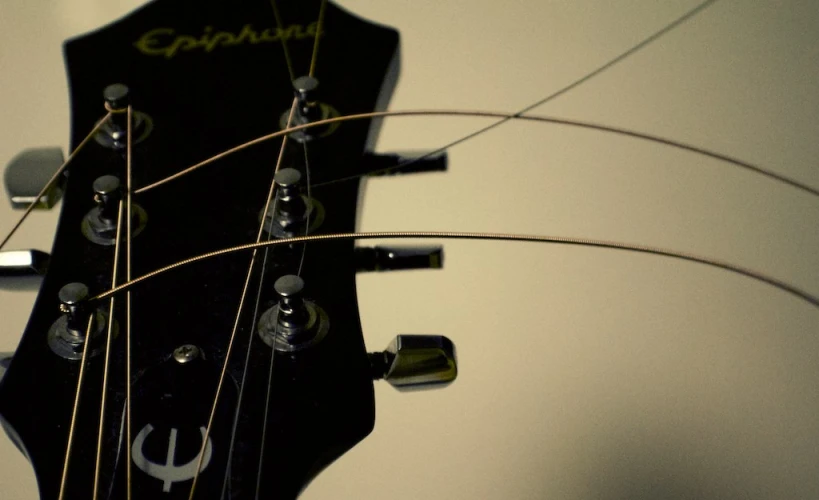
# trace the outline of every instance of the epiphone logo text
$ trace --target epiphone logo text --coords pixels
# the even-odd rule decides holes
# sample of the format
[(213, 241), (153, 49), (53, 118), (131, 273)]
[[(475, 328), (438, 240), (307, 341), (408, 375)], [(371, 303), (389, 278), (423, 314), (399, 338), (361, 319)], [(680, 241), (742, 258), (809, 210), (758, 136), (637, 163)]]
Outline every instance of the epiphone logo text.
[(153, 56), (160, 56), (171, 59), (181, 52), (187, 52), (199, 50), (209, 53), (217, 48), (235, 46), (243, 44), (255, 44), (281, 42), (291, 40), (313, 39), (316, 37), (317, 23), (313, 22), (307, 26), (299, 25), (291, 25), (285, 28), (269, 28), (259, 31), (253, 28), (252, 24), (247, 24), (237, 33), (226, 31), (216, 31), (210, 26), (206, 27), (202, 35), (196, 36), (184, 34), (178, 34), (173, 28), (157, 28), (144, 33), (134, 44), (137, 50), (146, 55)]

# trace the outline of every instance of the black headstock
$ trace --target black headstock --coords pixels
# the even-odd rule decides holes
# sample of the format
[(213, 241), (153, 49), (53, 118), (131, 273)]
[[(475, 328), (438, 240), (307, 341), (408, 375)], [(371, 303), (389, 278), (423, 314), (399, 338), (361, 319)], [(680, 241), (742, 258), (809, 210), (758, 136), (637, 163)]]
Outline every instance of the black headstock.
[[(281, 127), (294, 99), (293, 78), (309, 74), (317, 34), (320, 41), (314, 74), (321, 86), (306, 101), (319, 100), (318, 114), (348, 114), (385, 109), (397, 76), (398, 32), (362, 20), (328, 3), (320, 28), (318, 0), (277, 2), (277, 13), (267, 0), (236, 2), (186, 2), (159, 0), (96, 32), (66, 42), (65, 54), (71, 92), (72, 147), (76, 147), (104, 114), (102, 90), (115, 110), (126, 94), (133, 108), (132, 192), (224, 150)], [(282, 247), (258, 253), (207, 442), (195, 498), (293, 498), (320, 470), (370, 433), (374, 423), (373, 372), (363, 342), (356, 301), (354, 244), (350, 241), (312, 246)], [(135, 498), (187, 498), (244, 287), (251, 256), (245, 253), (184, 267), (132, 289), (129, 321), (123, 295), (116, 298), (110, 318), (108, 300), (89, 304), (93, 324), (65, 486), (65, 498), (91, 498), (94, 485), (99, 423), (103, 418), (98, 498), (124, 498), (129, 487)], [(255, 146), (178, 180), (133, 197), (131, 267), (132, 277), (206, 251), (255, 241), (263, 218), (274, 237), (309, 229), (311, 234), (355, 231), (359, 176), (374, 166), (364, 160), (375, 139), (379, 124), (360, 120), (288, 140), (283, 160), (279, 185), (294, 184), (289, 201), (279, 198), (279, 208), (307, 212), (304, 224), (262, 216), (281, 144), (279, 140)], [(84, 283), (92, 296), (111, 287), (116, 239), (110, 225), (126, 177), (125, 114), (118, 114), (72, 163), (49, 271), (15, 357), (0, 386), (0, 411), (5, 425), (34, 465), (42, 499), (58, 498), (83, 346), (66, 340), (66, 316), (60, 312), (60, 291), (69, 283)], [(106, 391), (102, 391), (107, 328), (110, 321), (113, 333)], [(295, 326), (291, 345), (277, 345), (276, 330)], [(132, 396), (130, 425), (124, 415), (129, 364)], [(121, 283), (127, 270), (123, 253), (117, 271)], [(297, 186), (311, 184), (348, 179), (307, 190)], [(130, 360), (124, 341), (130, 327)], [(131, 462), (131, 486), (127, 486), (127, 463)], [(131, 433), (130, 458), (124, 437)], [(301, 275), (303, 284), (286, 276)]]

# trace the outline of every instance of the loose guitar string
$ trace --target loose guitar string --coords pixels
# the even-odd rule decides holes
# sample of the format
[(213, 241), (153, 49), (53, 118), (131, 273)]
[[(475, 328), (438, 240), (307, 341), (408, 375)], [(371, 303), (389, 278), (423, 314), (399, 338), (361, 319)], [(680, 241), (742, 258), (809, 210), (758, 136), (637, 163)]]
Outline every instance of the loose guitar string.
[[(599, 67), (551, 94), (521, 109), (512, 115), (513, 117), (522, 115), (549, 102), (570, 91), (614, 66), (638, 52), (669, 32), (686, 22), (717, 1), (718, 0), (706, 0), (685, 13), (670, 23)], [(494, 123), (479, 129), (418, 157), (401, 162), (397, 165), (385, 168), (375, 172), (381, 174), (405, 168), (432, 156), (436, 155), (493, 129), (509, 121), (512, 118), (504, 118)], [(346, 178), (326, 182), (326, 184), (348, 180)]]
[[(96, 315), (92, 312), (89, 317), (87, 330), (81, 358), (76, 392), (69, 429), (68, 440), (61, 478), (58, 500), (62, 500), (64, 497), (68, 471), (72, 449), (73, 440), (79, 408), (81, 391), (84, 378), (88, 347), (91, 342), (91, 329)], [(108, 112), (103, 119), (99, 121), (91, 131), (80, 143), (42, 189), (33, 203), (29, 205), (26, 211), (3, 242), (4, 244), (20, 226), (36, 204), (49, 189), (67, 167), (71, 160), (75, 157), (97, 132), (110, 118), (116, 111), (106, 107)]]
[[(272, 390), (276, 351), (275, 347), (271, 347), (266, 388), (265, 406), (263, 414), (260, 453), (257, 468), (257, 474), (255, 492), (255, 500), (259, 499), (267, 436), (267, 428)], [(323, 28), (327, 1), (321, 0), (316, 31), (308, 76), (313, 77), (315, 73), (320, 37)], [(304, 164), (307, 192), (307, 204), (311, 203), (311, 180), (307, 142), (305, 139), (302, 143), (304, 155)], [(306, 253), (306, 244), (302, 244), (297, 276), (301, 276)], [(278, 324), (280, 310), (277, 308), (273, 339), (279, 335)], [(305, 236), (309, 233), (309, 211), (305, 223)], [(259, 301), (257, 296), (256, 308), (253, 318), (255, 327)], [(261, 294), (264, 273), (261, 274), (258, 293)], [(248, 351), (251, 348), (253, 337), (253, 331), (248, 343)], [(272, 222), (268, 240), (272, 237)]]
[(87, 358), (90, 342), (92, 327), (94, 323), (94, 313), (92, 312), (88, 320), (85, 339), (81, 357), (77, 384), (71, 418), (63, 467), (61, 477), (58, 500), (64, 500), (67, 480), (67, 474), (69, 467), (76, 422), (79, 408)]
[[(443, 116), (499, 118), (547, 123), (611, 133), (672, 147), (715, 159), (756, 173), (819, 197), (819, 190), (777, 173), (741, 160), (703, 148), (662, 137), (628, 129), (581, 121), (546, 116), (526, 115), (516, 115), (508, 113), (489, 111), (446, 110), (407, 110), (403, 111), (378, 111), (334, 117), (294, 126), (264, 135), (229, 149), (171, 175), (136, 190), (135, 194), (140, 194), (184, 176), (218, 160), (257, 144), (285, 135), (315, 127), (324, 126), (336, 123), (366, 119), (403, 116)], [(348, 178), (350, 179), (362, 177), (359, 174)], [(330, 183), (318, 183), (315, 187)]]
[[(49, 182), (40, 194), (37, 199), (40, 199), (60, 173), (67, 165), (76, 153), (78, 153), (81, 148), (90, 137), (95, 133), (105, 120), (109, 119), (110, 114), (104, 118), (102, 122), (98, 123), (98, 124), (85, 140), (79, 145), (65, 163)], [(14, 232), (22, 223), (25, 218), (30, 212), (33, 205), (30, 205), (29, 208), (18, 223), (12, 230), (0, 246), (0, 249), (5, 244)], [(779, 180), (793, 185), (799, 188), (804, 189), (814, 194), (817, 192), (810, 188), (800, 185), (794, 181), (788, 179), (784, 179), (780, 178)], [(481, 130), (471, 136), (477, 135), (479, 133), (499, 125), (510, 119), (515, 118), (519, 118), (516, 116), (507, 116), (507, 117), (485, 129)], [(396, 166), (383, 169), (383, 171), (387, 171), (402, 167), (414, 162), (419, 161), (425, 157), (420, 157)], [(749, 165), (740, 165), (753, 170), (757, 170), (758, 169)], [(763, 171), (759, 173), (767, 174), (775, 178), (776, 178), (776, 174), (771, 174)], [(526, 109), (530, 109), (543, 103), (545, 100), (535, 105)], [(732, 162), (732, 159), (726, 158), (720, 158), (726, 161)], [(703, 7), (710, 2), (705, 2), (699, 9)], [(461, 142), (467, 138), (463, 138), (456, 142)], [(432, 152), (424, 156), (428, 156), (436, 152)], [(526, 112), (524, 110), (518, 113)], [(333, 182), (338, 182), (336, 181), (330, 181)], [(309, 190), (309, 183), (308, 188)]]
[[(247, 377), (250, 358), (252, 341), (255, 330), (265, 273), (269, 256), (269, 248), (265, 248), (262, 263), (260, 278), (258, 286), (252, 319), (250, 337), (248, 344), (240, 387), (231, 431), (231, 435), (228, 452), (228, 457), (222, 489), (221, 498), (225, 497), (230, 487), (230, 469), (232, 465), (232, 457), (243, 398), (245, 384)], [(291, 83), (296, 79), (290, 54), (288, 49), (286, 37), (282, 37), (281, 42), (286, 65)], [(283, 24), (276, 0), (270, 1), (278, 31), (284, 32)], [(274, 196), (272, 209), (272, 213), (275, 213), (277, 201)], [(263, 224), (267, 216), (266, 212), (263, 216)], [(269, 232), (268, 239), (273, 235)], [(273, 223), (271, 219), (271, 232)], [(288, 127), (290, 122), (288, 117)]]
[[(235, 413), (228, 454), (228, 464), (231, 462), (242, 402), (245, 384), (248, 372), (250, 356), (252, 349), (265, 273), (269, 254), (269, 247), (266, 246), (259, 281), (247, 346), (241, 385)], [(272, 378), (275, 359), (275, 349), (271, 348), (266, 400), (262, 427), (259, 463), (257, 471), (256, 492), (257, 498), (259, 493), (266, 438), (266, 426), (272, 382)], [(315, 69), (315, 61), (320, 34), (323, 26), (323, 14), (326, 4), (326, 0), (322, 0), (320, 8), (309, 76), (313, 76)], [(286, 44), (282, 44), (291, 80), (295, 80), (295, 74)], [(310, 175), (307, 157), (307, 144), (303, 142), (305, 154), (305, 167), (308, 185), (308, 201), (310, 197)], [(283, 30), (283, 23), (275, 0), (271, 0), (278, 28)], [(222, 495), (224, 497), (230, 477), (230, 473), (227, 469), (223, 482)], [(298, 274), (300, 275), (305, 253), (305, 247), (303, 244)], [(291, 125), (295, 107), (291, 107), (286, 128)], [(268, 234), (268, 240), (272, 239), (272, 218), (271, 220), (271, 228)], [(275, 213), (276, 200), (274, 196), (273, 203), (273, 213)], [(266, 213), (263, 217), (263, 224), (266, 223)], [(279, 333), (275, 331), (274, 337)]]
[[(92, 500), (97, 500), (98, 496), (101, 464), (101, 457), (104, 429), (105, 413), (107, 402), (107, 396), (108, 376), (113, 335), (114, 315), (115, 300), (113, 296), (109, 304), (108, 323), (107, 327), (106, 346), (104, 356), (104, 360), (102, 386), (99, 423), (97, 442)], [(120, 200), (118, 206), (117, 226), (116, 230), (112, 277), (112, 286), (116, 286), (121, 242), (121, 234), (123, 211), (123, 201)]]
[(819, 308), (819, 298), (795, 286), (757, 271), (724, 261), (700, 256), (687, 252), (677, 251), (650, 246), (595, 239), (554, 236), (482, 232), (424, 231), (384, 231), (380, 232), (345, 233), (325, 234), (287, 238), (264, 242), (244, 244), (198, 255), (155, 270), (111, 289), (96, 296), (92, 300), (102, 300), (127, 290), (139, 283), (177, 268), (215, 257), (241, 251), (254, 250), (267, 246), (288, 245), (307, 242), (321, 242), (347, 240), (393, 239), (456, 239), (533, 242), (583, 246), (630, 251), (668, 257), (697, 263), (725, 270), (757, 280), (795, 296)]
[[(129, 291), (126, 295), (126, 418), (126, 452), (127, 500), (131, 500), (132, 496), (132, 449), (132, 430), (131, 365), (131, 344), (132, 340), (131, 331), (131, 295)], [(130, 281), (132, 272), (132, 215), (132, 106), (128, 105), (127, 109), (126, 162), (126, 208), (125, 212), (126, 228), (126, 279)]]
[(28, 205), (25, 211), (8, 233), (0, 244), (0, 251), (4, 247), (35, 208), (45, 194), (50, 190), (53, 185), (75, 157), (96, 134), (103, 125), (111, 118), (112, 113), (110, 110), (91, 130), (88, 134), (69, 155), (68, 157), (47, 182), (37, 195), (34, 202)]
[[(193, 499), (200, 474), (207, 444), (219, 399), (224, 382), (240, 319), (257, 255), (257, 251), (253, 251), (237, 309), (237, 313), (229, 340), (223, 364), (205, 432), (202, 441), (202, 445), (200, 449), (189, 495), (189, 500)], [(283, 136), (282, 144), (271, 181), (268, 194), (262, 214), (262, 220), (256, 238), (256, 243), (267, 243), (261, 241), (266, 221), (266, 216), (270, 207), (271, 199), (275, 197), (275, 176), (278, 172), (282, 161), (288, 136)], [(292, 121), (298, 101), (295, 97), (292, 102), (287, 122), (289, 126)]]

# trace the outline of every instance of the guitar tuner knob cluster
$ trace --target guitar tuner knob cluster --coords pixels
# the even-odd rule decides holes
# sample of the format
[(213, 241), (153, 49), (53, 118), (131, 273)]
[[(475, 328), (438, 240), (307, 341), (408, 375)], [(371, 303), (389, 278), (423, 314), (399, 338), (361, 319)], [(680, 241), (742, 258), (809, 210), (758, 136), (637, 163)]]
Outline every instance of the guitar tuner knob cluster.
[(414, 390), (445, 387), (456, 379), (458, 370), (454, 343), (446, 337), (438, 335), (398, 335), (383, 352), (369, 353), (373, 380), (385, 380), (398, 390)]
[(325, 337), (329, 329), (329, 319), (323, 309), (314, 302), (304, 297), (305, 282), (297, 275), (286, 275), (279, 278), (274, 285), (274, 289), (279, 298), (278, 304), (264, 312), (259, 321), (258, 330), (260, 338), (268, 345), (279, 351), (290, 352), (297, 351), (315, 345)]
[[(94, 200), (97, 206), (92, 209), (84, 216), (81, 226), (82, 232), (88, 240), (101, 245), (114, 245), (116, 241), (116, 235), (118, 223), (119, 206), (124, 194), (121, 182), (116, 176), (106, 175), (98, 178), (93, 182)], [(132, 233), (132, 237), (137, 236), (145, 227), (147, 220), (147, 213), (138, 205), (132, 203)]]
[[(98, 143), (107, 148), (117, 150), (124, 150), (127, 146), (127, 107), (132, 104), (132, 97), (130, 88), (126, 85), (121, 83), (115, 83), (103, 88), (103, 98), (106, 109), (112, 114), (110, 120), (101, 127), (95, 138)], [(150, 133), (152, 129), (152, 121), (146, 114), (132, 109), (132, 121), (131, 132), (133, 137), (132, 144), (136, 144), (144, 140)]]
[(89, 352), (91, 356), (98, 354), (101, 349), (101, 342), (107, 323), (107, 316), (102, 310), (93, 308), (89, 303), (90, 293), (86, 284), (74, 282), (64, 286), (58, 291), (59, 309), (62, 314), (51, 326), (48, 333), (48, 343), (53, 352), (66, 359), (75, 360), (81, 359), (84, 345), (87, 340), (88, 322), (92, 321), (91, 330)]

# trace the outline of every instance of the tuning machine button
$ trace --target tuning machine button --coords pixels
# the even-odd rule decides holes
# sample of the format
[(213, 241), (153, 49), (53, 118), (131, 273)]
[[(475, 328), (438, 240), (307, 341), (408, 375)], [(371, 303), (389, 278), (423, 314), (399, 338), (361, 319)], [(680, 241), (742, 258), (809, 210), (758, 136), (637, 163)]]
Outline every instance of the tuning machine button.
[[(131, 102), (131, 93), (129, 87), (120, 83), (116, 83), (107, 86), (103, 91), (103, 97), (106, 108), (112, 115), (110, 120), (102, 126), (95, 136), (97, 143), (109, 149), (122, 150), (127, 147), (127, 109)], [(132, 144), (136, 144), (144, 140), (152, 130), (152, 121), (149, 116), (142, 112), (132, 109)]]
[[(93, 308), (89, 302), (90, 295), (88, 287), (84, 284), (75, 282), (67, 284), (61, 288), (58, 294), (62, 315), (51, 326), (48, 333), (48, 343), (53, 352), (66, 359), (73, 360), (81, 360), (84, 343), (88, 340), (86, 337), (89, 318), (93, 315), (90, 339), (92, 343), (89, 347), (89, 357), (98, 354), (101, 350), (101, 343), (107, 322), (107, 314), (100, 309)], [(111, 334), (116, 335), (116, 328)]]
[[(120, 179), (112, 175), (106, 175), (98, 178), (93, 182), (94, 200), (97, 206), (89, 211), (84, 217), (81, 224), (81, 230), (85, 237), (95, 243), (102, 245), (114, 245), (116, 241), (116, 233), (118, 224), (119, 204), (123, 197), (123, 189)], [(144, 228), (147, 222), (147, 214), (138, 204), (132, 204), (132, 230), (131, 238), (137, 236)]]
[(35, 203), (35, 209), (51, 209), (62, 197), (65, 176), (60, 176), (47, 192), (38, 200), (37, 196), (55, 173), (64, 164), (64, 157), (61, 148), (57, 147), (26, 149), (13, 158), (6, 167), (4, 178), (4, 184), (13, 209), (26, 209), (30, 204)]
[[(339, 112), (328, 104), (320, 100), (319, 81), (311, 76), (301, 76), (292, 81), (295, 97), (297, 101), (296, 110), (291, 121), (290, 116), (290, 107), (280, 115), (280, 125), (282, 129), (287, 128), (288, 120), (292, 126), (305, 124), (340, 116)], [(330, 125), (300, 130), (288, 135), (298, 142), (304, 142), (329, 135), (337, 129), (339, 124), (335, 123)]]
[(274, 201), (269, 204), (265, 225), (265, 230), (276, 238), (288, 238), (296, 236), (303, 236), (312, 232), (322, 224), (325, 215), (323, 206), (316, 200), (308, 198), (301, 193), (302, 174), (298, 170), (291, 168), (283, 168), (276, 174), (274, 179), (278, 187)]
[(457, 364), (455, 347), (451, 340), (444, 336), (434, 335), (398, 335), (383, 352), (370, 353), (369, 356), (374, 380), (384, 379), (398, 390), (412, 390), (443, 387), (454, 381), (457, 376)]
[(37, 276), (45, 275), (50, 259), (49, 254), (38, 250), (31, 249), (25, 250), (0, 251), (0, 277)]
[(3, 352), (5, 353), (0, 353), (0, 382), (2, 379), (10, 365), (13, 357), (13, 353)]
[(448, 156), (446, 151), (420, 151), (413, 151), (379, 154), (373, 153), (365, 155), (362, 160), (363, 170), (370, 176), (386, 176), (434, 172), (445, 172), (448, 168)]
[(390, 247), (376, 246), (374, 247), (356, 247), (355, 252), (356, 271), (361, 272), (376, 272), (419, 269), (443, 269), (443, 246)]
[(295, 275), (286, 275), (279, 278), (274, 284), (274, 288), (279, 297), (279, 303), (263, 313), (259, 321), (258, 330), (260, 338), (268, 345), (279, 351), (290, 352), (301, 350), (316, 344), (325, 337), (329, 329), (329, 320), (324, 310), (314, 302), (303, 297), (305, 283), (301, 278)]

